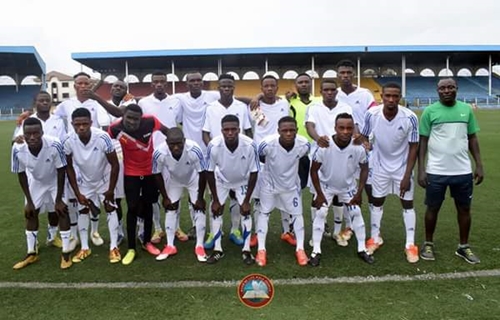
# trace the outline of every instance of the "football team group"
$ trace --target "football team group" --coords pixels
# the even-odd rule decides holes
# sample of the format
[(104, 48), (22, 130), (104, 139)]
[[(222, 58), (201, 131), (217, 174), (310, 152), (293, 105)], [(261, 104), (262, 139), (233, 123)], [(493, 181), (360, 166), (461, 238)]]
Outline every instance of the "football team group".
[[(401, 249), (409, 264), (420, 260), (435, 260), (433, 237), (439, 212), (448, 188), (456, 208), (459, 228), (459, 241), (455, 254), (471, 264), (479, 263), (468, 242), (471, 220), (471, 205), (473, 186), (483, 181), (483, 170), (477, 134), (479, 130), (472, 108), (456, 99), (458, 87), (453, 78), (441, 78), (437, 84), (439, 101), (425, 108), (419, 119), (413, 111), (401, 105), (402, 91), (398, 83), (388, 83), (383, 86), (378, 104), (369, 90), (353, 85), (354, 65), (349, 59), (337, 63), (337, 79), (324, 78), (321, 82), (321, 97), (312, 96), (312, 78), (306, 73), (296, 76), (294, 91), (278, 97), (278, 78), (268, 75), (261, 78), (261, 94), (254, 97), (234, 96), (235, 80), (229, 73), (218, 76), (218, 91), (204, 91), (202, 75), (196, 71), (186, 76), (188, 92), (168, 95), (166, 73), (152, 73), (151, 85), (153, 92), (137, 101), (128, 91), (126, 83), (118, 80), (111, 85), (111, 100), (107, 101), (92, 90), (90, 76), (84, 73), (74, 75), (76, 96), (61, 103), (53, 110), (50, 94), (43, 91), (37, 94), (33, 114), (20, 120), (13, 137), (11, 169), (16, 174), (25, 197), (24, 213), (26, 225), (27, 256), (13, 266), (18, 270), (39, 261), (38, 247), (39, 213), (48, 212), (47, 244), (62, 248), (61, 268), (66, 269), (91, 257), (90, 240), (96, 247), (104, 244), (98, 230), (101, 210), (105, 212), (109, 233), (109, 262), (130, 265), (138, 255), (137, 244), (160, 262), (177, 254), (176, 241), (194, 240), (194, 256), (199, 262), (215, 264), (225, 256), (221, 240), (226, 233), (233, 244), (240, 246), (243, 264), (265, 266), (267, 262), (266, 241), (270, 215), (276, 208), (281, 218), (281, 239), (293, 246), (298, 265), (320, 266), (322, 238), (331, 237), (340, 246), (347, 246), (352, 237), (356, 238), (358, 258), (369, 264), (375, 263), (374, 254), (384, 243), (380, 230), (386, 196), (393, 194), (399, 198), (406, 236)], [(425, 242), (418, 248), (415, 242), (416, 218), (414, 195), (417, 184), (425, 189)], [(186, 234), (180, 227), (181, 200), (185, 190), (187, 195), (191, 228)], [(366, 229), (361, 207), (363, 195), (368, 204), (370, 229)], [(304, 213), (310, 211), (311, 227), (310, 233), (305, 230)], [(123, 257), (119, 247), (123, 239), (127, 239), (127, 249)], [(312, 193), (312, 203), (302, 202), (304, 192)], [(224, 232), (223, 217), (228, 216), (229, 229)], [(126, 204), (126, 215), (122, 215), (122, 198)], [(331, 207), (334, 220), (327, 219)], [(311, 250), (305, 248), (306, 234)]]

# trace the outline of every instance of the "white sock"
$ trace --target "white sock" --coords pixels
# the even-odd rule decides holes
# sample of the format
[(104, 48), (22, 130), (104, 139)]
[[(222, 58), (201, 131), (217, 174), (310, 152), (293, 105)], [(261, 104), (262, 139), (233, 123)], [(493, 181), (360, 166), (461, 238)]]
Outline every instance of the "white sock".
[(116, 211), (112, 211), (112, 212), (107, 213), (107, 218), (108, 228), (110, 236), (110, 250), (118, 247), (117, 243), (118, 237), (119, 224), (118, 221), (118, 216)]
[(239, 230), (241, 218), (240, 209), (238, 202), (234, 199), (230, 199), (230, 204), (229, 209), (231, 217), (231, 233), (235, 232), (235, 231)]
[(77, 203), (71, 202), (70, 201), (68, 207), (68, 211), (70, 222), (70, 227), (71, 235), (73, 239), (78, 240), (78, 207)]
[(349, 216), (348, 220), (352, 221), (352, 228), (356, 237), (357, 241), (358, 248), (358, 252), (366, 251), (365, 240), (366, 242), (366, 232), (364, 220), (359, 206), (345, 206)]
[(351, 229), (353, 228), (351, 224), (350, 214), (345, 206), (343, 206), (343, 215), (345, 223), (345, 228), (347, 229)]
[(221, 241), (222, 235), (221, 229), (222, 225), (222, 214), (218, 216), (214, 217), (213, 222), (214, 242), (214, 251), (222, 251)]
[(31, 231), (27, 230), (25, 231), (27, 243), (27, 252), (28, 254), (32, 254), (36, 253), (36, 247), (38, 231)]
[(371, 212), (371, 238), (373, 238), (375, 242), (378, 242), (379, 240), (380, 231), (381, 221), (383, 214), (383, 207), (379, 207), (373, 206)]
[(260, 200), (258, 199), (254, 199), (254, 203), (253, 210), (252, 215), (253, 213), (254, 224), (255, 228), (254, 232), (256, 235), (257, 231), (258, 221), (260, 213)]
[(304, 228), (304, 220), (302, 214), (298, 215), (296, 215), (292, 216), (292, 220), (295, 234), (296, 238), (296, 251), (305, 249), (304, 248), (304, 239), (305, 235)]
[(123, 237), (124, 237), (124, 230), (122, 221), (121, 219), (118, 223), (118, 234)]
[(343, 221), (344, 210), (343, 206), (332, 206), (333, 210), (334, 218), (334, 229), (332, 234), (337, 235), (339, 234), (342, 228), (342, 219)]
[(60, 234), (62, 242), (62, 252), (65, 253), (69, 252), (69, 248), (71, 232), (72, 231), (69, 230), (65, 231), (60, 231)]
[(280, 210), (282, 227), (282, 233), (285, 233), (290, 232), (290, 214), (282, 210)]
[(243, 251), (250, 251), (250, 241), (252, 230), (252, 217), (249, 215), (245, 216), (241, 216), (241, 223), (242, 235), (244, 243), (242, 250)]
[(310, 209), (311, 215), (311, 222), (312, 224), (315, 218), (316, 210), (316, 208), (315, 207), (311, 207), (311, 211)]
[(55, 238), (57, 234), (58, 226), (51, 226), (49, 223), (48, 226), (48, 239), (49, 241), (53, 241)]
[(202, 247), (205, 234), (206, 226), (206, 218), (205, 214), (201, 211), (194, 211), (194, 221), (196, 229), (196, 247), (201, 245)]
[(315, 214), (315, 218), (313, 222), (313, 231), (312, 235), (313, 245), (313, 253), (321, 253), (321, 242), (323, 235), (325, 226), (325, 222), (327, 217), (328, 212), (328, 208), (326, 207), (321, 207), (319, 210), (317, 209)]
[(404, 226), (405, 224), (406, 234), (406, 243), (405, 247), (409, 249), (409, 246), (414, 244), (415, 229), (416, 221), (416, 214), (414, 208), (410, 209), (403, 209), (402, 214), (403, 212)]
[(78, 217), (78, 226), (79, 234), (81, 242), (81, 250), (85, 250), (89, 249), (88, 238), (89, 220), (90, 222), (89, 214), (79, 214)]
[(179, 200), (179, 204), (178, 207), (176, 211), (176, 218), (175, 227), (175, 231), (179, 229), (180, 229), (180, 217), (181, 207), (181, 203)]
[(266, 250), (266, 240), (268, 229), (268, 225), (270, 213), (262, 213), (262, 211), (259, 215), (258, 219), (257, 230), (258, 246), (258, 250)]
[(160, 220), (160, 206), (158, 202), (157, 202), (152, 205), (153, 212), (153, 216), (154, 230), (156, 231), (160, 231), (162, 230)]
[(96, 218), (92, 217), (91, 219), (90, 217), (91, 233), (92, 234), (98, 232), (99, 223), (99, 219), (98, 217)]
[(144, 233), (144, 219), (139, 217), (137, 217), (137, 225), (138, 231), (137, 229), (137, 234), (140, 235)]
[(165, 219), (165, 228), (167, 243), (168, 246), (174, 246), (175, 235), (176, 227), (175, 229), (176, 222), (178, 215), (175, 210), (166, 210)]

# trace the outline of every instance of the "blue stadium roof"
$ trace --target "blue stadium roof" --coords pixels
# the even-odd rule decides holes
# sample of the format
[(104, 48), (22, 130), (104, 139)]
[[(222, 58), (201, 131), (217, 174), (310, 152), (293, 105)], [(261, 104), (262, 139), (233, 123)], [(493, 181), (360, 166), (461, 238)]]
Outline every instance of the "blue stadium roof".
[(12, 76), (16, 74), (21, 76), (32, 75), (40, 75), (46, 73), (46, 67), (45, 63), (34, 46), (0, 46), (0, 75), (7, 75)]
[(366, 62), (377, 64), (400, 61), (402, 53), (409, 56), (411, 62), (418, 64), (435, 60), (444, 61), (448, 55), (453, 57), (455, 63), (487, 63), (487, 55), (492, 54), (495, 62), (500, 63), (500, 45), (406, 45), (404, 46), (340, 46), (306, 47), (270, 47), (238, 48), (154, 50), (105, 52), (89, 52), (73, 53), (72, 58), (94, 70), (103, 73), (123, 70), (127, 60), (130, 72), (161, 69), (169, 69), (171, 60), (175, 62), (176, 68), (210, 68), (218, 65), (216, 59), (222, 58), (222, 66), (226, 68), (237, 67), (244, 68), (248, 67), (263, 66), (263, 61), (267, 58), (270, 65), (279, 67), (305, 65), (309, 64), (313, 55), (318, 66), (329, 64), (340, 59), (353, 59), (360, 57)]

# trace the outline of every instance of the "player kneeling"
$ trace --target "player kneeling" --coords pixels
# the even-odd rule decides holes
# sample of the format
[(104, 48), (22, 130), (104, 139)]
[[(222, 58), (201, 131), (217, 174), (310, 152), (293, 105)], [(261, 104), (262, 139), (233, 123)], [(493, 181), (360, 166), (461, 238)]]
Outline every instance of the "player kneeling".
[(21, 269), (39, 260), (37, 245), (38, 230), (39, 224), (38, 216), (40, 212), (48, 211), (57, 213), (59, 221), (60, 232), (62, 241), (62, 251), (61, 268), (66, 269), (71, 267), (69, 244), (70, 240), (70, 226), (67, 207), (62, 200), (64, 185), (66, 161), (61, 143), (55, 138), (44, 136), (41, 121), (35, 118), (27, 118), (23, 124), (24, 139), (26, 143), (19, 145), (14, 145), (12, 149), (12, 166), (11, 171), (18, 174), (19, 182), (26, 198), (24, 211), (26, 223), (27, 257), (13, 266), (15, 270)]
[[(174, 243), (179, 211), (179, 203), (184, 187), (188, 190), (189, 196), (189, 200), (194, 209), (194, 217), (196, 236), (195, 254), (199, 262), (206, 262), (207, 259), (203, 245), (203, 241), (206, 225), (204, 193), (206, 184), (205, 171), (205, 163), (202, 151), (196, 142), (190, 140), (186, 140), (182, 131), (178, 128), (173, 128), (168, 131), (166, 142), (162, 143), (155, 151), (153, 155), (153, 164), (152, 171), (155, 176), (159, 190), (163, 198), (163, 205), (166, 211), (165, 218), (165, 226), (167, 243), (161, 253), (155, 259), (159, 261), (164, 260), (177, 253), (177, 249)], [(162, 173), (166, 169), (168, 172), (168, 178), (165, 183)]]
[[(314, 154), (311, 169), (311, 180), (314, 187), (315, 194), (313, 205), (316, 210), (313, 226), (313, 250), (311, 255), (310, 264), (317, 267), (320, 263), (321, 249), (321, 242), (329, 206), (346, 206), (358, 244), (358, 256), (364, 261), (370, 264), (374, 263), (374, 258), (366, 252), (365, 241), (365, 226), (360, 208), (362, 193), (368, 177), (368, 164), (365, 150), (363, 146), (353, 144), (352, 139), (354, 124), (352, 116), (347, 113), (342, 113), (337, 116), (335, 123), (335, 133), (330, 141), (330, 146), (326, 148), (318, 148)], [(358, 188), (356, 191), (356, 183), (355, 174), (358, 168), (361, 169)]]
[(259, 158), (265, 164), (259, 180), (260, 194), (260, 210), (257, 221), (258, 252), (255, 260), (259, 266), (265, 266), (267, 262), (266, 246), (265, 245), (268, 228), (269, 216), (273, 209), (277, 208), (291, 215), (296, 238), (296, 258), (299, 265), (307, 265), (308, 258), (304, 250), (304, 221), (302, 213), (302, 202), (300, 188), (300, 180), (297, 173), (300, 159), (309, 153), (310, 145), (305, 137), (297, 136), (297, 127), (296, 120), (288, 115), (278, 121), (278, 134), (266, 137), (259, 145)]

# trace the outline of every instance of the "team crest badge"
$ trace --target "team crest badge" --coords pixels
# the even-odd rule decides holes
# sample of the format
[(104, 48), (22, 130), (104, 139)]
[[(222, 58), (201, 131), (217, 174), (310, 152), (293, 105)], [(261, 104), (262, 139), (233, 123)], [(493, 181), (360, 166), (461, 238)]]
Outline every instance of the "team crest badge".
[(261, 308), (267, 306), (272, 300), (274, 296), (274, 287), (272, 281), (267, 277), (261, 274), (250, 274), (241, 280), (239, 284), (237, 293), (240, 300), (245, 306), (252, 308)]

